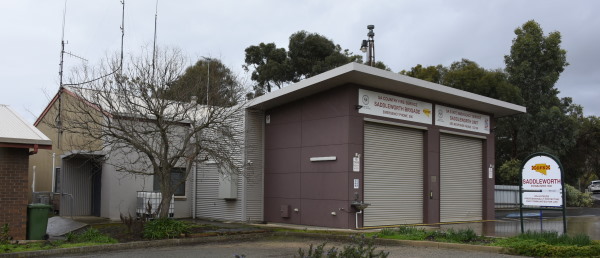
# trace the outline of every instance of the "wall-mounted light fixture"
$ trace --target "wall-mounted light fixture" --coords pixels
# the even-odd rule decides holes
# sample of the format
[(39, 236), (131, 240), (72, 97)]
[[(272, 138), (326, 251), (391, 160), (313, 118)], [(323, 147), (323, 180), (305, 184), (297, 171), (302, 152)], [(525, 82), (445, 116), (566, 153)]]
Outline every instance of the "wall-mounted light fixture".
[(311, 162), (328, 161), (334, 161), (338, 158), (335, 156), (327, 156), (323, 157), (311, 157), (310, 160)]

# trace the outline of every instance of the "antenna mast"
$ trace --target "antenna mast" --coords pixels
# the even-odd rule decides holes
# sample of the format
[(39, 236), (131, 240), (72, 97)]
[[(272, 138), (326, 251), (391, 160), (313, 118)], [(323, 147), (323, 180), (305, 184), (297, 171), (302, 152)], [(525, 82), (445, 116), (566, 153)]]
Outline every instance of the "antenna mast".
[(155, 13), (154, 32), (154, 37), (152, 59), (152, 80), (154, 80), (155, 66), (156, 52), (156, 48), (157, 30), (157, 16), (158, 0), (156, 0)]

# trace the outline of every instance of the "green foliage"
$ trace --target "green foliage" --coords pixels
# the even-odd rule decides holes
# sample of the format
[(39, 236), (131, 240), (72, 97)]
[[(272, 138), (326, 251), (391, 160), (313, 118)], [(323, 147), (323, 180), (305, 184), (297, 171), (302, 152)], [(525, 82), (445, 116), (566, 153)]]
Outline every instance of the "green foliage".
[[(243, 67), (246, 72), (252, 70), (251, 79), (256, 82), (253, 96), (259, 96), (267, 92), (271, 92), (275, 87), (279, 89), (290, 83), (297, 82), (301, 80), (327, 71), (351, 62), (362, 63), (362, 56), (354, 54), (347, 49), (342, 49), (342, 47), (326, 37), (315, 33), (310, 33), (306, 31), (298, 31), (290, 36), (289, 40), (288, 51), (284, 48), (279, 48), (273, 43), (261, 43), (257, 45), (252, 45), (245, 49), (245, 63)], [(373, 66), (381, 69), (390, 70), (383, 62), (379, 61)]]
[(10, 229), (8, 223), (5, 223), (0, 229), (0, 244), (7, 244), (12, 238), (9, 234)]
[(519, 184), (520, 177), (521, 171), (521, 167), (522, 165), (520, 160), (514, 159), (510, 159), (502, 164), (497, 171), (496, 182), (497, 185), (515, 185)]
[(245, 49), (245, 65), (243, 65), (244, 70), (249, 71), (252, 67), (251, 79), (257, 83), (254, 88), (255, 92), (255, 95), (259, 96), (267, 92), (271, 92), (274, 87), (280, 88), (290, 81), (293, 76), (291, 72), (290, 62), (287, 57), (287, 53), (285, 49), (276, 47), (275, 43), (261, 43), (256, 46), (251, 46)]
[(340, 258), (344, 257), (369, 258), (375, 258), (379, 257), (384, 258), (389, 256), (389, 252), (385, 252), (381, 250), (378, 252), (375, 251), (374, 242), (373, 238), (366, 237), (363, 233), (361, 236), (354, 235), (351, 237), (353, 242), (349, 245), (345, 245), (341, 250), (335, 247), (332, 247), (325, 252), (325, 245), (328, 243), (323, 243), (315, 247), (311, 243), (306, 254), (301, 247), (298, 251), (299, 257), (306, 258), (322, 258), (320, 257), (334, 258), (338, 257)]
[(451, 229), (447, 230), (446, 233), (446, 237), (450, 242), (454, 242), (467, 243), (476, 241), (480, 239), (481, 237), (476, 234), (471, 228), (467, 229), (455, 230), (451, 228)]
[(590, 207), (592, 206), (594, 201), (591, 195), (591, 193), (583, 193), (571, 185), (565, 184), (566, 192), (566, 196), (567, 206), (572, 207)]
[(529, 231), (514, 237), (498, 239), (494, 245), (499, 246), (508, 247), (514, 250), (515, 253), (520, 255), (542, 257), (563, 257), (586, 256), (597, 256), (600, 252), (600, 243), (592, 241), (586, 234), (578, 234), (572, 237), (564, 234), (560, 235), (556, 232), (531, 232)]
[(467, 59), (463, 59), (460, 61), (454, 62), (448, 67), (441, 65), (424, 67), (419, 64), (409, 71), (403, 70), (399, 73), (409, 76), (436, 83), (501, 100), (518, 104), (522, 103), (522, 99), (520, 95), (520, 90), (508, 82), (508, 75), (500, 70), (488, 70), (481, 67), (475, 62)]
[(558, 91), (554, 86), (560, 75), (568, 64), (566, 60), (566, 50), (561, 48), (561, 37), (560, 32), (553, 32), (545, 37), (541, 27), (536, 21), (530, 20), (514, 31), (516, 36), (511, 47), (510, 54), (505, 56), (506, 71), (508, 72), (510, 82), (520, 88), (525, 101), (525, 105), (530, 113), (534, 114), (540, 111), (541, 108), (548, 108), (559, 105), (559, 101), (557, 96)]
[(144, 227), (143, 233), (143, 237), (149, 239), (156, 239), (175, 238), (180, 236), (183, 234), (188, 233), (191, 226), (189, 223), (182, 221), (166, 218), (159, 218), (146, 223)]
[(185, 102), (189, 102), (191, 96), (196, 96), (199, 104), (207, 104), (207, 95), (208, 97), (208, 104), (216, 106), (231, 106), (236, 104), (239, 97), (237, 95), (241, 90), (241, 85), (233, 72), (218, 59), (210, 58), (205, 58), (198, 61), (193, 65), (187, 68), (183, 74), (175, 82), (168, 86), (162, 96), (164, 98)]
[[(574, 116), (578, 123), (578, 133), (576, 139), (575, 148), (569, 149), (562, 159), (564, 168), (569, 175), (568, 179), (573, 178), (569, 182), (572, 184), (576, 184), (578, 179), (584, 177), (583, 183), (596, 178), (600, 178), (600, 155), (600, 118), (593, 116), (584, 117), (582, 114)], [(573, 114), (582, 113), (582, 111), (577, 111)]]
[(88, 229), (82, 233), (73, 233), (71, 232), (67, 233), (66, 238), (68, 242), (79, 243), (89, 243), (87, 242), (96, 243), (115, 243), (119, 242), (115, 239), (101, 233), (98, 230), (94, 228), (90, 228)]
[(520, 89), (523, 100), (523, 104), (527, 109), (527, 114), (500, 119), (498, 125), (497, 134), (499, 138), (498, 144), (499, 152), (504, 153), (499, 159), (500, 164), (511, 158), (521, 159), (534, 152), (541, 151), (548, 152), (560, 157), (570, 149), (574, 147), (577, 134), (577, 122), (573, 117), (577, 109), (570, 98), (559, 99), (555, 84), (563, 70), (568, 64), (566, 60), (566, 51), (560, 47), (561, 37), (559, 32), (553, 32), (546, 36), (538, 23), (531, 20), (515, 30), (516, 37), (513, 41), (509, 55), (505, 56), (506, 71), (508, 75), (508, 81)]

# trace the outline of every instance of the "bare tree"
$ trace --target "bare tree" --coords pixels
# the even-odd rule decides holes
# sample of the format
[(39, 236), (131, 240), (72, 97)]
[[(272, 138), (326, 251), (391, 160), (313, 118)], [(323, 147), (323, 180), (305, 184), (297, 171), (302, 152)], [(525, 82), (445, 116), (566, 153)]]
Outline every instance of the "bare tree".
[[(241, 145), (239, 138), (242, 129), (240, 125), (243, 103), (232, 106), (210, 106), (197, 104), (195, 96), (191, 96), (190, 92), (169, 90), (181, 76), (186, 66), (186, 60), (178, 49), (160, 49), (156, 54), (146, 51), (139, 55), (130, 55), (121, 67), (120, 57), (108, 58), (96, 67), (83, 66), (74, 71), (71, 81), (77, 82), (64, 87), (75, 94), (74, 101), (63, 101), (57, 125), (59, 131), (68, 135), (78, 134), (84, 137), (74, 137), (64, 140), (69, 142), (70, 148), (94, 152), (101, 152), (111, 157), (110, 162), (117, 170), (133, 175), (152, 176), (159, 182), (162, 199), (158, 212), (161, 217), (167, 217), (171, 198), (178, 185), (183, 184), (195, 165), (209, 160), (216, 161), (231, 171), (236, 172), (240, 162), (234, 153), (238, 153)], [(172, 172), (174, 168), (183, 168), (183, 176), (173, 185)], [(236, 88), (234, 96), (240, 100), (243, 98), (243, 88)], [(171, 95), (170, 100), (160, 96), (168, 90)], [(171, 99), (189, 99), (184, 102)], [(211, 96), (214, 100), (220, 96)]]

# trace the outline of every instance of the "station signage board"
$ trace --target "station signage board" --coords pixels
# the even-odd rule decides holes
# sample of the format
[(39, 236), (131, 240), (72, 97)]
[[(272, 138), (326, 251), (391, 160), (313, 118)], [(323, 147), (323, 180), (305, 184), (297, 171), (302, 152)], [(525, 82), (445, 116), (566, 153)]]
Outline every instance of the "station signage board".
[(397, 119), (428, 124), (432, 124), (432, 104), (430, 103), (411, 99), (392, 95), (361, 89), (359, 89), (359, 94), (358, 105), (360, 106), (359, 113)]
[(563, 204), (563, 185), (561, 168), (558, 163), (553, 157), (547, 155), (541, 154), (534, 155), (524, 162), (522, 169), (522, 204), (528, 206), (538, 206), (542, 207), (546, 206), (551, 207), (561, 207)]
[(435, 125), (464, 130), (481, 133), (488, 134), (490, 133), (490, 116), (473, 112), (463, 110), (444, 106), (436, 104), (436, 110)]

